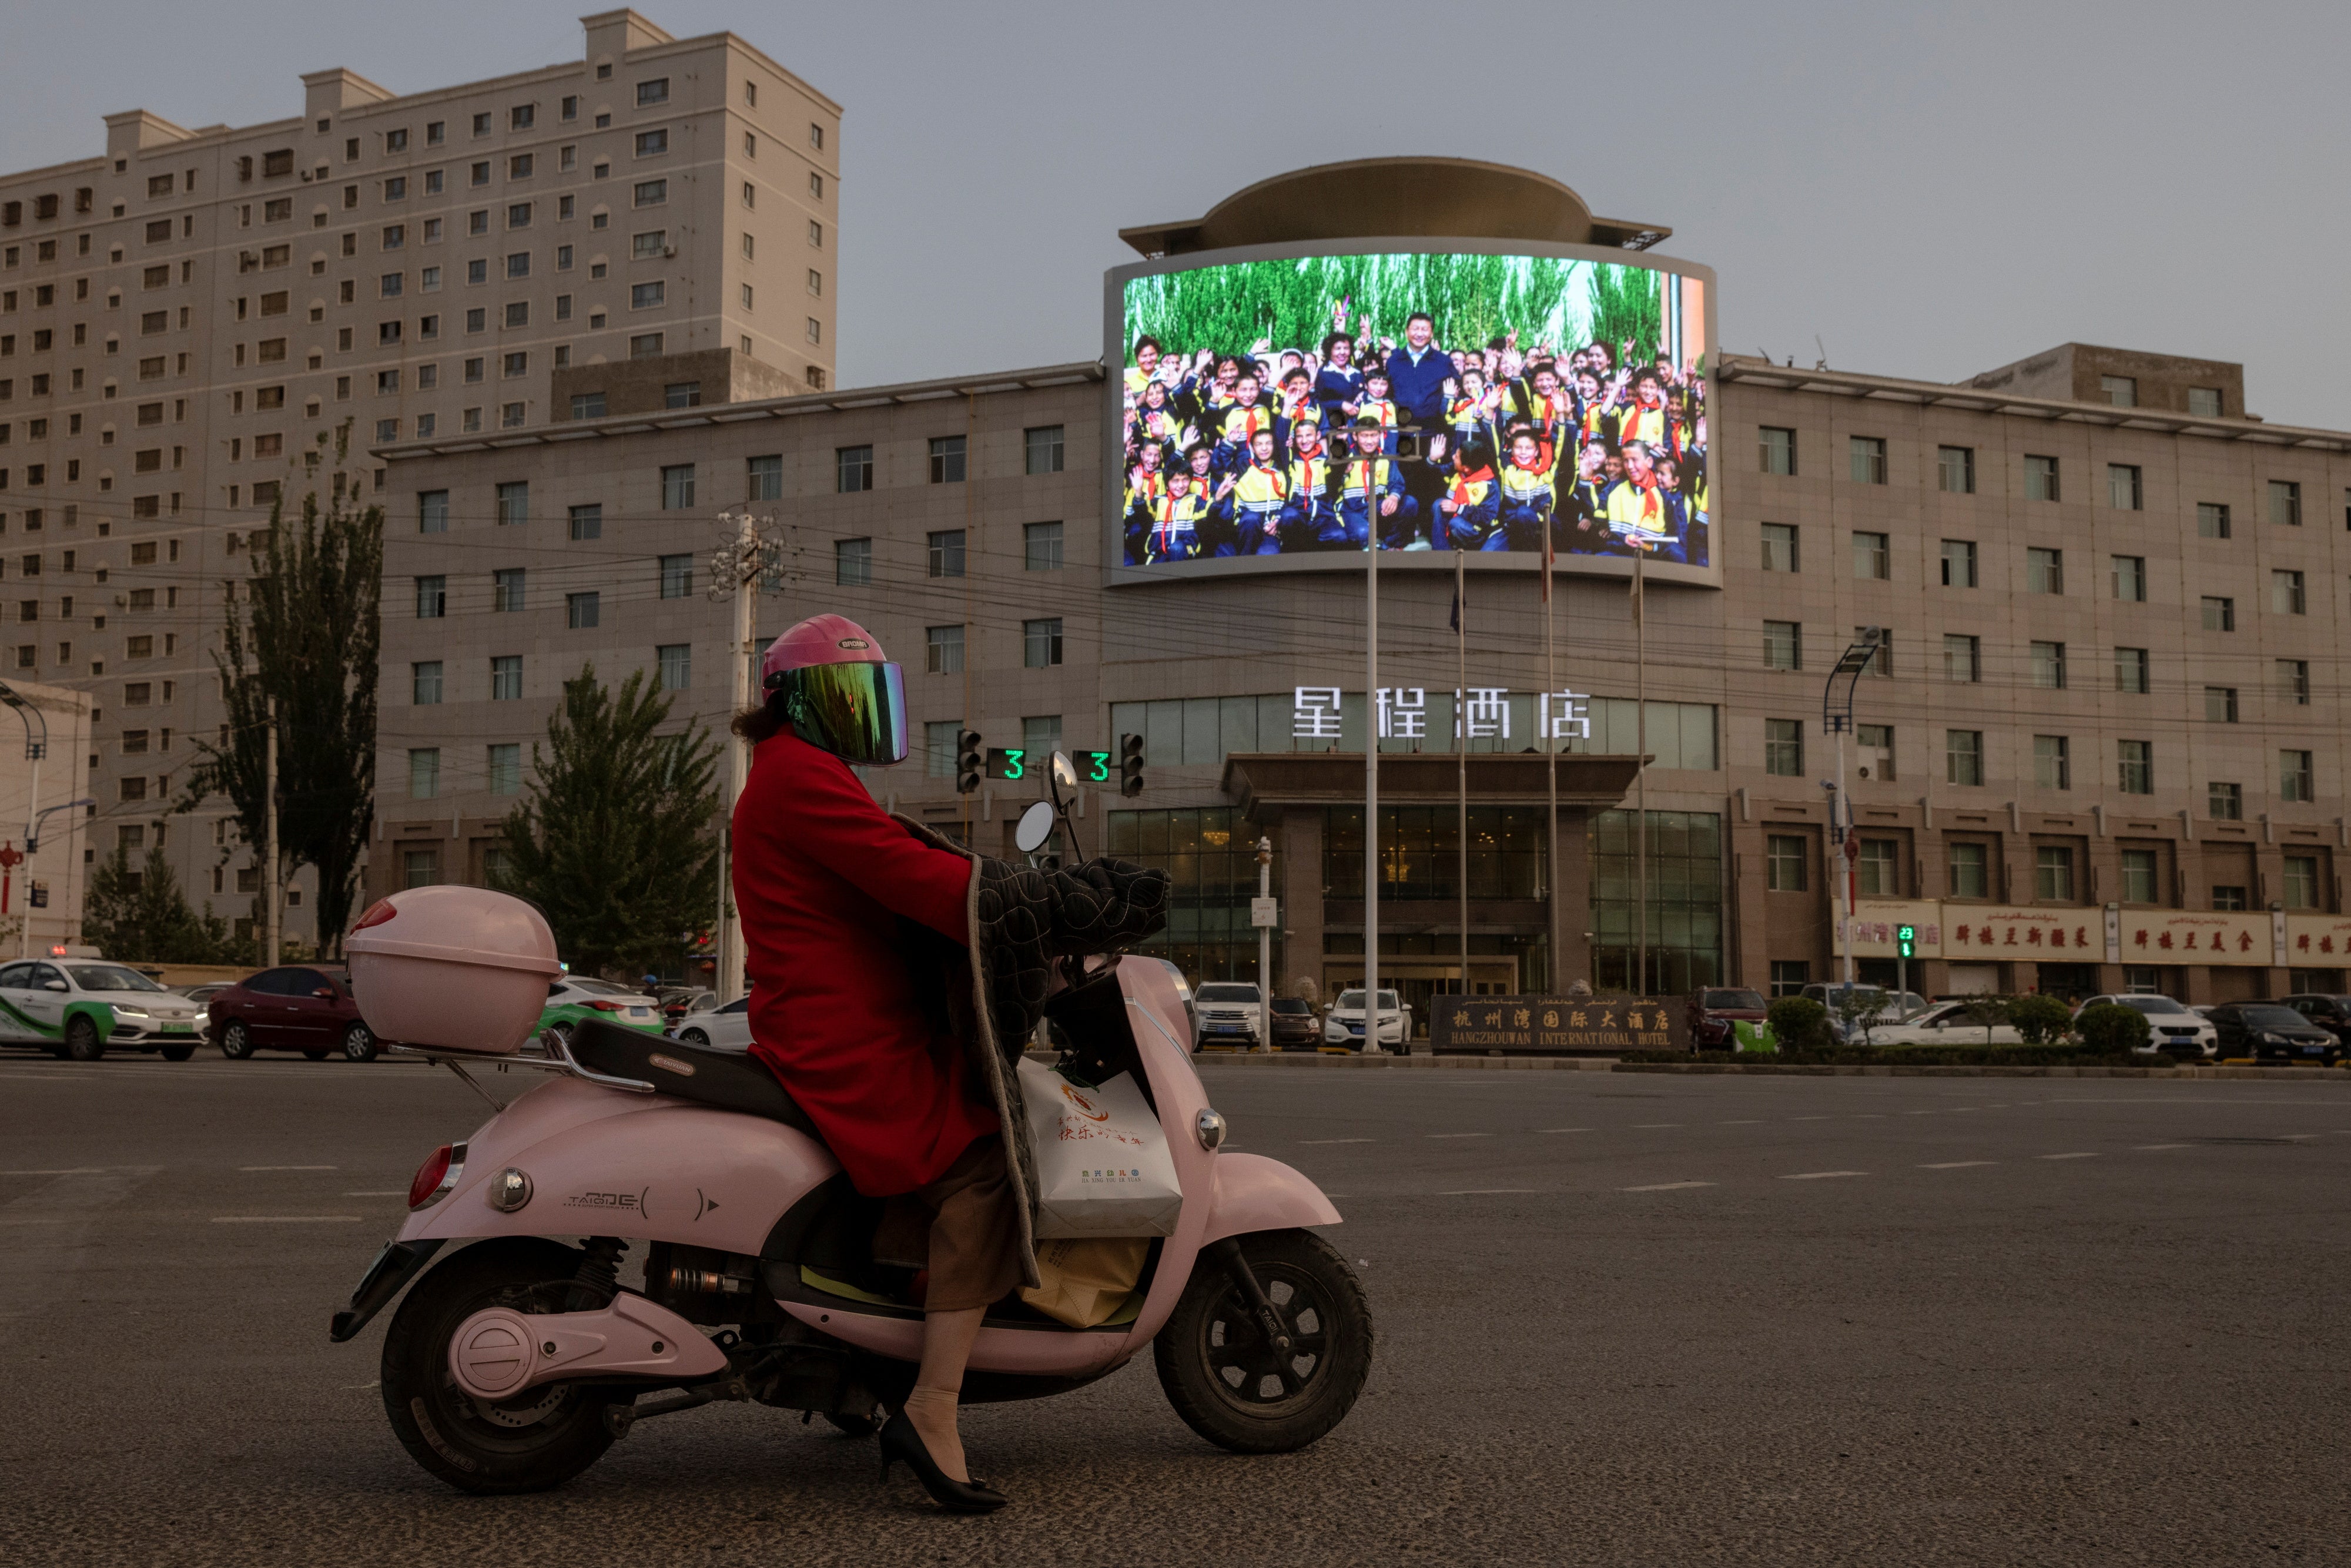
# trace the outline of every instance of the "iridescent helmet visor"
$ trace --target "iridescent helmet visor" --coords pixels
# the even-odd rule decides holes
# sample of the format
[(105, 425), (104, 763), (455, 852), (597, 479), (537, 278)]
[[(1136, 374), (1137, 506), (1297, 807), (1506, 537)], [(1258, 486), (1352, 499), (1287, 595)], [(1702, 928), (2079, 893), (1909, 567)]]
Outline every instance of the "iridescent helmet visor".
[(804, 739), (857, 766), (887, 766), (903, 760), (909, 753), (902, 669), (898, 664), (858, 662), (801, 666), (769, 677), (769, 697), (780, 696), (785, 713)]

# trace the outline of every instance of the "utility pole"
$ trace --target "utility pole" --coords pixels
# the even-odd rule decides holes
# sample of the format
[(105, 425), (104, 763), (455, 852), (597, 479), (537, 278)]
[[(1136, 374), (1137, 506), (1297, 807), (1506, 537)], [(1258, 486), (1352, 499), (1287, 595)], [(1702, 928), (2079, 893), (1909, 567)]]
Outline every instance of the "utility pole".
[[(774, 517), (758, 517), (746, 508), (719, 514), (720, 541), (711, 553), (709, 598), (733, 601), (729, 641), (731, 708), (727, 719), (752, 706), (757, 606), (763, 578), (782, 576), (778, 525)], [(727, 781), (720, 812), (714, 988), (722, 1005), (745, 994), (745, 955), (738, 915), (731, 893), (732, 813), (747, 782), (750, 757), (747, 743), (729, 731), (726, 736)]]
[[(1855, 687), (1860, 674), (1878, 654), (1883, 637), (1880, 627), (1864, 627), (1858, 639), (1848, 646), (1831, 671), (1824, 685), (1823, 728), (1835, 737), (1836, 770), (1834, 779), (1822, 781), (1830, 797), (1830, 852), (1841, 861), (1839, 886), (1843, 889), (1837, 934), (1843, 987), (1848, 993), (1855, 981), (1851, 928), (1855, 915), (1856, 845), (1852, 841), (1854, 818), (1845, 784), (1845, 736), (1853, 722)], [(1841, 697), (1837, 684), (1842, 677), (1844, 687)]]
[[(1269, 1051), (1274, 1049), (1273, 1037), (1270, 956), (1271, 923), (1260, 921), (1258, 925), (1259, 952), (1260, 1025), (1259, 1050)], [(1258, 896), (1261, 904), (1271, 897), (1270, 880), (1272, 845), (1270, 837), (1261, 837), (1257, 845), (1259, 883)]]
[(1537, 713), (1538, 735), (1545, 752), (1547, 793), (1545, 874), (1550, 977), (1549, 994), (1565, 995), (1563, 928), (1559, 896), (1560, 853), (1556, 758), (1558, 741), (1552, 706), (1559, 685), (1556, 678), (1552, 596), (1554, 568), (1553, 539), (1548, 523), (1543, 529), (1541, 600), (1545, 687)]
[(1380, 864), (1378, 847), (1378, 750), (1382, 716), (1378, 685), (1377, 566), (1381, 521), (1376, 484), (1381, 458), (1364, 457), (1368, 524), (1366, 581), (1366, 631), (1364, 861), (1364, 1055), (1381, 1055), (1378, 969)]
[(1459, 920), (1459, 977), (1456, 994), (1464, 998), (1469, 993), (1469, 937), (1468, 843), (1467, 761), (1468, 733), (1466, 714), (1466, 554), (1455, 549), (1456, 582), (1454, 618), (1457, 641), (1456, 752), (1457, 758)]
[[(38, 848), (41, 816), (37, 806), (41, 762), (45, 758), (47, 744), (47, 731), (45, 713), (6, 685), (0, 682), (0, 703), (16, 709), (26, 728), (26, 755), (31, 768), (25, 848), (22, 856), (26, 879), (19, 958), (30, 957), (34, 869), (31, 857)], [(40, 725), (37, 737), (35, 734), (35, 720)]]
[(1640, 758), (1636, 774), (1636, 963), (1635, 994), (1645, 998), (1650, 994), (1648, 956), (1646, 763), (1646, 607), (1644, 569), (1646, 550), (1635, 549), (1633, 563), (1632, 595), (1636, 637), (1636, 751)]
[(279, 818), (277, 794), (278, 736), (276, 722), (276, 702), (274, 696), (267, 699), (265, 741), (265, 787), (266, 810), (264, 895), (266, 906), (262, 929), (266, 945), (261, 961), (264, 968), (278, 965), (282, 952), (280, 925), (283, 900), (279, 883)]

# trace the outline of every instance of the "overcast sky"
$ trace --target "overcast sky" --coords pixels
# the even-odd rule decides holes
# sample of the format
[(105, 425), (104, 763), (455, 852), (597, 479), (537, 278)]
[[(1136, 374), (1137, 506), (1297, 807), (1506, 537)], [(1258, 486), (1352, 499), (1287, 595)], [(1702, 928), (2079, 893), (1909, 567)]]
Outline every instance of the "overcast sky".
[[(1009, 368), (1098, 355), (1102, 269), (1134, 258), (1114, 236), (1121, 225), (1197, 216), (1225, 194), (1279, 171), (1353, 157), (1424, 153), (1509, 162), (1562, 179), (1601, 214), (1672, 226), (1663, 251), (1717, 268), (1724, 346), (1830, 363), (1833, 367), (1952, 381), (2068, 340), (2244, 362), (2249, 409), (2272, 420), (2351, 429), (2351, 387), (2335, 372), (2346, 323), (2343, 61), (2351, 55), (2351, 5), (2262, 3), (1840, 5), (1427, 4), (925, 5), (649, 0), (640, 9), (677, 37), (732, 28), (845, 106), (839, 331), (843, 384)], [(532, 0), (412, 0), (369, 7), (269, 0), (93, 0), (40, 6), (12, 0), (0, 61), (0, 164), (17, 169), (102, 152), (104, 113), (142, 106), (186, 127), (298, 115), (300, 72), (340, 65), (404, 92), (580, 57), (580, 5)]]

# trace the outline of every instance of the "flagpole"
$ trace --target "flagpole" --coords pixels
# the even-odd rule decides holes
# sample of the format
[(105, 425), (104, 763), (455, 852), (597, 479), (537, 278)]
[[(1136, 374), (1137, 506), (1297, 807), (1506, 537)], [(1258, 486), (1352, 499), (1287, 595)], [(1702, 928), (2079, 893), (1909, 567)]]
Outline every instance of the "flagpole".
[(1366, 577), (1366, 630), (1364, 865), (1364, 1055), (1381, 1054), (1378, 992), (1379, 872), (1377, 821), (1379, 717), (1377, 641), (1377, 565), (1380, 522), (1377, 491), (1378, 457), (1366, 457), (1367, 554)]
[(1469, 919), (1467, 752), (1468, 734), (1466, 714), (1466, 558), (1458, 548), (1455, 549), (1457, 580), (1453, 620), (1457, 637), (1458, 681), (1456, 708), (1457, 732), (1456, 740), (1459, 810), (1458, 839), (1459, 858), (1460, 960), (1458, 995), (1468, 995), (1469, 969)]

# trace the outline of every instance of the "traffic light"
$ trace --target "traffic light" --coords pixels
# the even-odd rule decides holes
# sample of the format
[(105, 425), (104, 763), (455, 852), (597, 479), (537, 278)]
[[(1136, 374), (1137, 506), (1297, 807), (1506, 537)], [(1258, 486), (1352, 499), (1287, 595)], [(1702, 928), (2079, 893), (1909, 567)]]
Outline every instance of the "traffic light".
[(1121, 794), (1125, 797), (1138, 796), (1144, 789), (1143, 768), (1144, 760), (1144, 737), (1138, 734), (1122, 735), (1120, 747)]
[(986, 755), (986, 774), (988, 779), (1018, 781), (1027, 777), (1027, 748), (989, 748)]
[(979, 789), (983, 771), (982, 737), (978, 731), (960, 730), (957, 736), (957, 754), (956, 766), (956, 791), (967, 794)]
[(1910, 925), (1903, 925), (1896, 927), (1897, 952), (1900, 958), (1908, 959), (1916, 956), (1916, 927)]
[(1081, 750), (1070, 754), (1080, 782), (1086, 784), (1102, 784), (1109, 781), (1112, 766), (1116, 759), (1115, 753), (1100, 750)]

